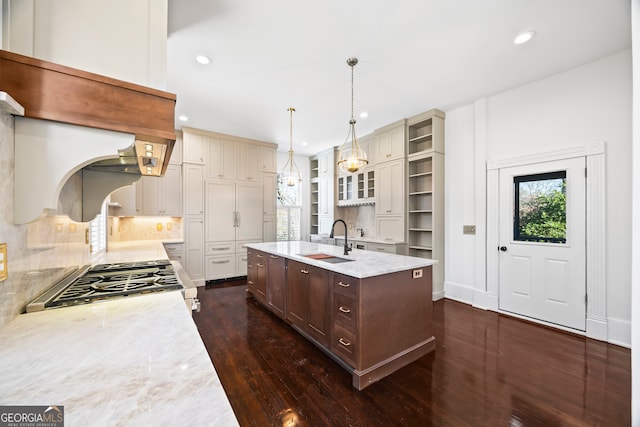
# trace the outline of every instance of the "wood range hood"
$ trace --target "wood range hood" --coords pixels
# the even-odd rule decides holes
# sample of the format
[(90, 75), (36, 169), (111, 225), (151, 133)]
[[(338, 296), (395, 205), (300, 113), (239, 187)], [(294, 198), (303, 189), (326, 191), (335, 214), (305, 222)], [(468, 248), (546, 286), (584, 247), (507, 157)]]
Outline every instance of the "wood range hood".
[[(81, 214), (65, 212), (76, 221), (88, 221), (95, 216), (104, 198), (115, 189), (136, 182), (141, 175), (164, 176), (176, 139), (174, 123), (176, 95), (170, 93), (18, 54), (0, 49), (0, 91), (5, 92), (24, 109), (24, 117), (15, 116), (15, 164), (14, 223), (30, 222), (47, 210), (60, 211), (60, 196), (66, 183), (73, 174), (82, 173), (83, 206)], [(33, 199), (43, 200), (37, 206)], [(93, 199), (89, 205), (85, 197)]]

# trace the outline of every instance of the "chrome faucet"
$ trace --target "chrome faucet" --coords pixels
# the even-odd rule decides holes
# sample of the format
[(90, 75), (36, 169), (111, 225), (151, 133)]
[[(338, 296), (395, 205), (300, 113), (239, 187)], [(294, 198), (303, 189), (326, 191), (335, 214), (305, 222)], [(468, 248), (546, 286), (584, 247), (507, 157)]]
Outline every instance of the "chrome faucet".
[(344, 226), (345, 233), (344, 246), (344, 255), (348, 255), (348, 252), (352, 250), (350, 249), (353, 249), (348, 246), (347, 235), (347, 226), (344, 220), (340, 219), (338, 219), (333, 222), (331, 229), (330, 236), (328, 237), (333, 238), (334, 236), (334, 230), (336, 223), (341, 222)]

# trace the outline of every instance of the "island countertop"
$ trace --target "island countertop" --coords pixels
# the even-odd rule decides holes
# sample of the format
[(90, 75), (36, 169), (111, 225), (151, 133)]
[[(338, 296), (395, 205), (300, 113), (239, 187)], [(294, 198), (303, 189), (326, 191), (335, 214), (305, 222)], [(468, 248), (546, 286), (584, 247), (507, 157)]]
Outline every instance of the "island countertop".
[[(303, 241), (283, 241), (279, 242), (247, 243), (246, 247), (294, 260), (335, 272), (358, 278), (365, 278), (418, 268), (430, 266), (438, 262), (434, 260), (408, 256), (355, 249), (351, 250), (347, 256), (343, 254), (343, 247)], [(350, 262), (345, 262), (334, 264), (304, 256), (313, 254), (326, 254), (351, 260)]]

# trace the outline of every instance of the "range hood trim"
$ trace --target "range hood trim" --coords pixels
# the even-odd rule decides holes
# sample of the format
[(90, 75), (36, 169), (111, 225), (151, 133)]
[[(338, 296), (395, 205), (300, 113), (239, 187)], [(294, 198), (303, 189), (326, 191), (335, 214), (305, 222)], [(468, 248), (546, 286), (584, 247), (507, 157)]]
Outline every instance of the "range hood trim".
[[(73, 125), (58, 122), (20, 117), (15, 117), (15, 172), (14, 195), (14, 224), (24, 224), (38, 219), (46, 211), (56, 211), (63, 186), (74, 173), (97, 161), (114, 158), (119, 149), (124, 149), (134, 144), (135, 136), (131, 134)], [(87, 218), (88, 213), (95, 210), (94, 201), (87, 201), (87, 207), (82, 210), (87, 211), (87, 215), (83, 214), (83, 218), (71, 218), (83, 222), (93, 218)], [(121, 174), (129, 175), (128, 184), (138, 180), (140, 174)], [(116, 182), (112, 190), (127, 184)]]

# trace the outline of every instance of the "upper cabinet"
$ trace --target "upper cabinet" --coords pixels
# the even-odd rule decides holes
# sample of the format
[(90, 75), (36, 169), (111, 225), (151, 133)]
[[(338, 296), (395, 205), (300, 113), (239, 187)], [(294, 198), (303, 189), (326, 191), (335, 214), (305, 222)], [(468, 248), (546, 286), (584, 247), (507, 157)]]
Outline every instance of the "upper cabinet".
[(276, 148), (264, 146), (260, 147), (261, 159), (261, 166), (262, 172), (277, 172), (277, 152)]
[(359, 205), (374, 204), (376, 199), (375, 184), (375, 161), (376, 155), (374, 134), (363, 137), (358, 142), (367, 155), (368, 161), (367, 166), (356, 173), (352, 174), (338, 173), (336, 190), (337, 192), (337, 206), (354, 206)]
[(408, 159), (432, 152), (444, 153), (444, 113), (438, 110), (431, 110), (408, 120), (407, 127), (408, 131), (407, 152)]
[(335, 155), (334, 149), (330, 148), (310, 158), (310, 234), (328, 234), (334, 218), (334, 173), (335, 169), (334, 165)]
[(374, 156), (376, 163), (400, 159), (405, 157), (405, 134), (406, 120), (401, 120), (374, 131), (375, 140), (374, 149)]
[(205, 158), (205, 137), (202, 135), (190, 132), (186, 128), (183, 132), (183, 161), (190, 163), (204, 164)]
[(142, 188), (142, 215), (156, 215), (181, 216), (181, 170), (180, 166), (170, 164), (163, 178), (142, 176), (141, 183), (138, 188)]
[(252, 144), (238, 143), (236, 146), (236, 175), (238, 180), (256, 182), (260, 179), (258, 174), (262, 172), (262, 168), (258, 165), (261, 163), (261, 147)]

